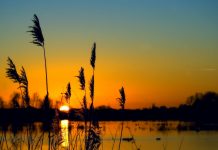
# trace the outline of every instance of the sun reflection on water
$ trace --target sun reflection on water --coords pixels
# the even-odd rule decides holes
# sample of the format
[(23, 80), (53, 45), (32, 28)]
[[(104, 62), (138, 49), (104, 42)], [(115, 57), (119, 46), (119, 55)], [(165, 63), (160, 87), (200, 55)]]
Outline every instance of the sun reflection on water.
[(62, 147), (67, 148), (69, 147), (69, 139), (68, 134), (69, 136), (68, 131), (69, 121), (67, 120), (61, 120), (61, 130), (62, 144), (61, 142)]

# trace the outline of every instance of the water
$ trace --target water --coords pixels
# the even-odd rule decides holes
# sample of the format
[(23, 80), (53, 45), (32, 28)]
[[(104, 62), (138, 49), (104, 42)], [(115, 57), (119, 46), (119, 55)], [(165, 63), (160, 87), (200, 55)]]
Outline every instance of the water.
[[(127, 140), (121, 140), (121, 149), (128, 150), (143, 149), (156, 150), (218, 150), (218, 131), (202, 131), (198, 132), (189, 130), (183, 131), (178, 131), (177, 128), (179, 122), (175, 121), (169, 122), (161, 122), (139, 121), (134, 122), (130, 121), (123, 122), (123, 130), (122, 137)], [(1, 129), (0, 136), (0, 149), (21, 149), (23, 150), (28, 149), (28, 145), (32, 149), (48, 149), (48, 132), (44, 132), (41, 130), (42, 124), (40, 123), (35, 123), (33, 129), (25, 127), (21, 130), (16, 133), (11, 132), (11, 125), (5, 133)], [(51, 133), (50, 141), (52, 148), (59, 149), (84, 149), (84, 122), (75, 122), (66, 120), (62, 120), (57, 124), (53, 124), (53, 130)], [(101, 144), (99, 149), (110, 150), (113, 148), (114, 150), (118, 149), (121, 131), (121, 122), (108, 121), (106, 122), (100, 122), (100, 130)], [(185, 124), (189, 125), (188, 123)]]
[[(180, 150), (178, 149), (185, 150), (218, 150), (218, 131), (203, 131), (199, 132), (193, 131), (185, 131), (179, 132), (176, 129), (178, 122), (169, 122), (167, 126), (170, 126), (170, 130), (166, 130), (162, 131), (156, 130), (161, 126), (161, 122), (124, 122), (124, 128), (123, 137), (134, 137), (136, 143), (132, 142), (122, 141), (121, 145), (122, 149), (130, 149), (130, 150), (138, 148), (142, 149), (157, 150)], [(103, 144), (102, 144), (104, 149), (111, 149), (112, 138), (111, 134), (114, 136), (118, 128), (118, 133), (115, 144), (114, 148), (117, 149), (118, 145), (118, 141), (120, 133), (120, 122), (101, 122), (104, 129), (102, 133), (103, 140)]]

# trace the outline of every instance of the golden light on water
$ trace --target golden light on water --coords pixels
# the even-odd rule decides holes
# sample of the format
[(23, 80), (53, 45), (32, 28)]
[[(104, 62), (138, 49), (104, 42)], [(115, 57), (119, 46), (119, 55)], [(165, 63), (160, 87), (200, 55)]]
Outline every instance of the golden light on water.
[(62, 141), (64, 142), (61, 143), (62, 147), (67, 148), (69, 147), (69, 143), (68, 130), (69, 121), (67, 120), (61, 120), (61, 133)]
[(69, 106), (65, 105), (64, 105), (60, 107), (59, 110), (65, 112), (69, 112), (69, 108), (70, 110)]

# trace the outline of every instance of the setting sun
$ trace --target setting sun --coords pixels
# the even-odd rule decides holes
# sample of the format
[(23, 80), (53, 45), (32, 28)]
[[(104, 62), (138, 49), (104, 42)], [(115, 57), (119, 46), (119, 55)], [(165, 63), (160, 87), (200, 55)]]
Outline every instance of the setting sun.
[(69, 106), (65, 105), (64, 105), (60, 107), (59, 110), (65, 112), (69, 112), (69, 108), (70, 110)]

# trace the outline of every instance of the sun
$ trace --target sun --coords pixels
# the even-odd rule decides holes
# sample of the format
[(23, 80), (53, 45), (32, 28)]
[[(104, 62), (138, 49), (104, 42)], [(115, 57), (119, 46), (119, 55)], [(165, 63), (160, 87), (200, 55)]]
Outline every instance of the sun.
[(69, 106), (65, 105), (63, 105), (58, 109), (61, 111), (65, 112), (69, 112), (69, 108), (70, 110)]

